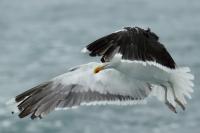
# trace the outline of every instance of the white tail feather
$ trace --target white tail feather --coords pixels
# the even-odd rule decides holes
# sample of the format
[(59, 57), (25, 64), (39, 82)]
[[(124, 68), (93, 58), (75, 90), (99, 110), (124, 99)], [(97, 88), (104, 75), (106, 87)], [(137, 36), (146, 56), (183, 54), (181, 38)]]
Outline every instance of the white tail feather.
[(172, 72), (171, 78), (171, 82), (175, 91), (175, 93), (178, 99), (184, 104), (186, 104), (187, 103), (185, 97), (186, 95), (188, 98), (192, 98), (191, 97), (190, 93), (193, 92), (193, 89), (192, 89), (194, 85), (192, 81), (193, 79), (194, 81), (194, 77), (190, 72), (189, 74), (190, 70), (188, 67), (182, 67), (184, 68), (179, 68), (174, 70), (174, 72)]
[[(190, 99), (192, 98), (190, 94), (193, 92), (193, 89), (192, 89), (194, 85), (192, 81), (194, 80), (194, 76), (190, 73), (190, 68), (186, 67), (181, 67), (183, 68), (177, 68), (173, 70), (169, 71), (170, 76), (170, 80), (169, 81), (174, 89), (175, 91), (176, 96), (179, 101), (183, 104), (187, 104), (186, 97)], [(165, 98), (165, 95), (164, 90), (161, 86), (155, 85), (153, 85), (152, 88), (152, 95), (157, 97), (160, 100), (164, 102)], [(169, 84), (169, 86), (167, 86), (168, 90), (167, 97), (168, 101), (175, 106), (176, 106), (176, 101), (175, 103), (173, 94), (172, 89)]]

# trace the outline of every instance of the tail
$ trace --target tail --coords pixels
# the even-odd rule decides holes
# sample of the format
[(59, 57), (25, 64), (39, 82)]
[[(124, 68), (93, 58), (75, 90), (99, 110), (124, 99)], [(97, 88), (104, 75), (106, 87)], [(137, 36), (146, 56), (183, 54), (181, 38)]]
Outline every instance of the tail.
[[(171, 69), (168, 71), (170, 75), (169, 81), (171, 85), (170, 87), (170, 85), (166, 88), (168, 88), (167, 97), (168, 101), (175, 107), (177, 106), (177, 102), (176, 104), (173, 93), (172, 88), (173, 86), (176, 96), (176, 97), (183, 105), (187, 104), (186, 97), (190, 99), (192, 98), (191, 95), (191, 94), (193, 91), (194, 84), (193, 83), (194, 77), (190, 72), (190, 68), (186, 67), (180, 67), (182, 68)], [(165, 95), (164, 90), (161, 86), (153, 85), (152, 90), (152, 95), (157, 97), (160, 100), (164, 102), (165, 100)]]
[(185, 96), (189, 98), (189, 99), (193, 98), (191, 97), (191, 93), (193, 92), (194, 83), (193, 85), (194, 76), (190, 73), (190, 68), (186, 67), (181, 67), (183, 68), (178, 68), (172, 71), (171, 76), (170, 82), (171, 82), (176, 94), (178, 100), (179, 99), (183, 104), (187, 104), (187, 102)]

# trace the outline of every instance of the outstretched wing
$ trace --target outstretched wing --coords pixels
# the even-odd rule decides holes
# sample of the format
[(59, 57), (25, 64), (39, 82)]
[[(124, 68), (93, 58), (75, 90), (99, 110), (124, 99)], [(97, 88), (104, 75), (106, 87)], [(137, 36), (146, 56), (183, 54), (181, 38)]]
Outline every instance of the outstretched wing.
[(50, 112), (57, 108), (68, 108), (77, 106), (81, 105), (102, 104), (134, 104), (141, 103), (143, 99), (147, 97), (151, 91), (151, 87), (148, 83), (127, 79), (117, 71), (113, 69), (107, 70), (102, 71), (97, 74), (93, 74), (93, 68), (94, 64), (89, 64), (80, 66), (75, 69), (71, 70), (67, 73), (59, 76), (50, 81), (41, 84), (17, 96), (16, 96), (15, 100), (18, 104), (18, 108), (20, 112), (19, 117), (22, 118), (31, 115), (32, 120), (33, 119), (38, 117), (41, 118)]
[(125, 29), (110, 34), (103, 37), (97, 40), (86, 46), (87, 51), (89, 51), (89, 55), (92, 56), (102, 56), (101, 61), (104, 62), (108, 62), (113, 58), (116, 53), (118, 53), (122, 54), (122, 59), (134, 60), (151, 61), (155, 61), (158, 63), (170, 68), (175, 68), (175, 63), (174, 61), (164, 46), (164, 45), (159, 42), (159, 40), (158, 36), (154, 33), (150, 31), (150, 29), (145, 30), (138, 27), (132, 27), (134, 28), (128, 27), (123, 28)]

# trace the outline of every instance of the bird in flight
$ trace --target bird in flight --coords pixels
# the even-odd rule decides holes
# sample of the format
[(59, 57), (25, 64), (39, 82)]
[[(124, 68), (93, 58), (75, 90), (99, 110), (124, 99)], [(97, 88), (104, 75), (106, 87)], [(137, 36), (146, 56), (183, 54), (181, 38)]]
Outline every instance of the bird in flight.
[(143, 103), (148, 97), (153, 96), (157, 97), (162, 102), (173, 112), (177, 113), (176, 107), (179, 106), (185, 111), (186, 97), (191, 98), (191, 92), (193, 92), (193, 82), (194, 76), (190, 73), (190, 69), (187, 67), (178, 67), (168, 52), (164, 45), (159, 42), (158, 36), (149, 29), (146, 30), (138, 27), (126, 27), (121, 30), (114, 32), (95, 41), (86, 46), (82, 51), (89, 54), (91, 56), (101, 56), (101, 62), (92, 62), (74, 67), (70, 69), (65, 73), (50, 80), (42, 83), (16, 96), (14, 100), (19, 111), (19, 117), (23, 118), (29, 115), (31, 119), (42, 118), (50, 112), (57, 109), (64, 109), (76, 107), (83, 105), (100, 105), (105, 104), (126, 105), (130, 105)]

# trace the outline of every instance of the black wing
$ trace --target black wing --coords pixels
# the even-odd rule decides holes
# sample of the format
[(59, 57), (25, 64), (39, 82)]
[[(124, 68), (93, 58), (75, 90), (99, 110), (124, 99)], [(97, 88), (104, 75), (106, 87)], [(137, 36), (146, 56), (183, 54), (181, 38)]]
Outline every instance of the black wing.
[(152, 61), (156, 61), (158, 63), (170, 68), (175, 68), (175, 62), (166, 49), (163, 44), (160, 43), (159, 40), (158, 36), (154, 33), (150, 31), (150, 29), (145, 30), (138, 27), (132, 27), (134, 28), (129, 27), (125, 27), (123, 30), (113, 33), (112, 33), (97, 40), (86, 46), (90, 56), (102, 56), (101, 61), (104, 62), (109, 62), (113, 57), (116, 53), (118, 53), (122, 54), (122, 58), (124, 59), (133, 60)]

